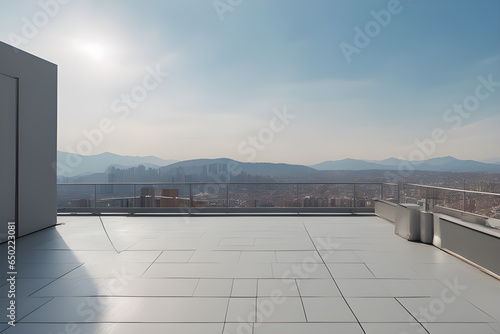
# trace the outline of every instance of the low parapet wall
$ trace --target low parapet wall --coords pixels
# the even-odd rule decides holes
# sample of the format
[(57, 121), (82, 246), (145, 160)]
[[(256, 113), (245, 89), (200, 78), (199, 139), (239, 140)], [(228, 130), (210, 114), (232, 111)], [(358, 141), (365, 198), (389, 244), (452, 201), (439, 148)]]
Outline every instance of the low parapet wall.
[(433, 244), (437, 247), (457, 255), (491, 273), (500, 278), (500, 262), (499, 258), (500, 250), (500, 230), (481, 224), (471, 222), (442, 213), (434, 213), (434, 233)]
[[(500, 250), (500, 229), (491, 226), (498, 226), (498, 220), (475, 214), (447, 208), (436, 206), (432, 212), (420, 212), (420, 224), (425, 223), (424, 229), (425, 240), (421, 240), (427, 243), (432, 242), (433, 245), (466, 261), (500, 280), (500, 262), (499, 258)], [(381, 200), (375, 202), (375, 214), (395, 224), (395, 233), (398, 225), (397, 219), (403, 220), (406, 218), (396, 214), (401, 205)], [(404, 221), (400, 221), (399, 224), (404, 224)]]
[(393, 223), (395, 223), (396, 217), (396, 210), (397, 204), (383, 200), (375, 200), (374, 204), (375, 208), (375, 214), (380, 217), (385, 219)]

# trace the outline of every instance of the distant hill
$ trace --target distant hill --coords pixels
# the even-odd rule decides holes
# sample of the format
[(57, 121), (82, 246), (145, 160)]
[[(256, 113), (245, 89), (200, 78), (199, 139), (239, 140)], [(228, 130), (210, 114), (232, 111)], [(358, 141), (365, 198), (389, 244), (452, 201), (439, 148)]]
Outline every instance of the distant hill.
[(460, 160), (450, 156), (435, 158), (422, 161), (406, 161), (395, 158), (391, 158), (379, 161), (370, 161), (351, 159), (347, 159), (335, 161), (328, 161), (309, 166), (318, 170), (397, 170), (401, 166), (406, 166), (410, 165), (416, 170), (427, 171), (450, 172), (500, 172), (500, 164), (488, 163), (480, 162), (472, 160)]
[(386, 166), (376, 163), (362, 160), (350, 159), (342, 159), (344, 160), (331, 161), (327, 161), (311, 166), (313, 168), (317, 170), (372, 170), (385, 169)]
[(483, 161), (481, 162), (495, 164), (500, 164), (500, 157), (495, 158), (489, 159)]
[(377, 161), (371, 161), (378, 164), (386, 166), (394, 166), (399, 165), (402, 161), (401, 159), (393, 158), (388, 158), (388, 159)]
[(237, 172), (243, 172), (254, 175), (298, 175), (317, 172), (313, 168), (301, 165), (296, 165), (280, 163), (257, 163), (239, 162), (235, 160), (224, 158), (218, 159), (199, 159), (183, 161), (172, 164), (161, 168), (162, 171), (169, 170), (174, 170), (181, 167), (184, 168), (185, 172), (200, 170), (206, 166), (208, 172), (211, 165), (217, 164), (221, 165), (225, 165), (228, 167), (216, 167), (219, 168), (226, 168), (230, 171)]
[(304, 175), (327, 170), (351, 170), (355, 171), (376, 170), (397, 170), (402, 166), (406, 169), (409, 163), (416, 170), (425, 171), (448, 172), (500, 172), (500, 163), (488, 163), (471, 160), (460, 160), (450, 156), (435, 158), (417, 162), (409, 162), (395, 158), (391, 158), (378, 161), (372, 161), (353, 159), (346, 159), (334, 161), (327, 161), (310, 166), (280, 163), (259, 163), (239, 162), (235, 160), (225, 158), (215, 159), (198, 159), (182, 161), (170, 160), (164, 160), (154, 156), (124, 156), (111, 153), (104, 153), (96, 155), (84, 156), (58, 151), (57, 156), (60, 167), (58, 177), (71, 177), (105, 173), (111, 166), (122, 169), (143, 165), (147, 168), (156, 168), (174, 175), (177, 168), (183, 167), (185, 174), (209, 174), (214, 171), (218, 173), (228, 171), (237, 174), (241, 172), (253, 175)]
[(166, 160), (153, 156), (146, 156), (142, 157), (136, 156), (124, 156), (106, 152), (101, 154), (85, 156), (69, 153), (61, 151), (57, 151), (57, 160), (61, 167), (58, 176), (69, 177), (105, 172), (110, 166), (114, 166), (118, 168), (128, 168), (143, 165), (148, 168), (157, 168), (177, 162), (177, 160)]
[(460, 160), (453, 157), (448, 156), (444, 157), (430, 159), (426, 160), (419, 166), (419, 170), (440, 171), (469, 172), (476, 171), (491, 172), (500, 172), (500, 165), (496, 164), (492, 164), (480, 162), (472, 160)]

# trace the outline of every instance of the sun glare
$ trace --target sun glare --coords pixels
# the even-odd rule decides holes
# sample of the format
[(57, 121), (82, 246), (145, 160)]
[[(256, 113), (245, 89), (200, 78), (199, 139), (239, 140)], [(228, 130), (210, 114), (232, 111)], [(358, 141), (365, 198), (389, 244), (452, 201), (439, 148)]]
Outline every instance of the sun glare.
[(80, 48), (86, 55), (97, 61), (101, 61), (103, 60), (106, 53), (104, 47), (98, 44), (82, 44)]

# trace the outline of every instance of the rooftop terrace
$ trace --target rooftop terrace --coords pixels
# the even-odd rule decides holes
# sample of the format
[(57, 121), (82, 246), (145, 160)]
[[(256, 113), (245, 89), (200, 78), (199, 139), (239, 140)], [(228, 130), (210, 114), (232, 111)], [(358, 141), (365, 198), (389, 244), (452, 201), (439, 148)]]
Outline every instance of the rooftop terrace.
[[(395, 235), (393, 224), (374, 216), (297, 216), (184, 216), (178, 217), (84, 216), (58, 216), (59, 225), (17, 240), (17, 323), (15, 327), (8, 326), (4, 318), (0, 328), (5, 333), (98, 333), (253, 334), (380, 333), (459, 333), (500, 334), (500, 282), (470, 265), (431, 245), (407, 241)], [(10, 286), (4, 283), (1, 294), (6, 297)], [(1, 244), (2, 252), (7, 255), (7, 244)]]

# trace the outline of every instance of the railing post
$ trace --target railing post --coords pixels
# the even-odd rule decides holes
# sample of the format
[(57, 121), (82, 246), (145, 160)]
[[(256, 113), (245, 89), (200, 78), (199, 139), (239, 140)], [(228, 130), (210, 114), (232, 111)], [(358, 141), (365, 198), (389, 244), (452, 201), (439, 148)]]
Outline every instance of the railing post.
[(139, 206), (137, 204), (137, 197), (136, 199), (137, 194), (136, 189), (136, 185), (134, 182), (134, 197), (132, 198), (134, 198), (133, 202), (134, 200), (133, 206), (135, 207)]
[(297, 203), (297, 207), (300, 208), (299, 201), (299, 185), (297, 182), (297, 192), (296, 197)]
[(466, 187), (466, 182), (464, 177), (463, 183), (463, 187), (464, 191), (463, 194), (463, 210), (465, 213), (466, 209), (466, 191), (465, 193)]
[(97, 212), (97, 184), (94, 184), (94, 208)]
[(192, 183), (190, 183), (189, 186), (189, 211), (189, 215), (191, 215), (192, 201), (193, 200), (192, 195)]
[(356, 185), (354, 182), (353, 187), (353, 208), (356, 208)]
[(226, 208), (229, 208), (229, 183), (227, 183), (226, 186)]
[(402, 185), (400, 181), (398, 181), (397, 186), (397, 200), (398, 204), (401, 203), (400, 197), (401, 185)]
[(425, 188), (425, 200), (424, 211), (429, 211), (429, 198), (428, 193), (429, 189), (427, 188)]
[(382, 182), (380, 185), (380, 200), (383, 200), (384, 198), (383, 194), (384, 190), (384, 186), (383, 188), (384, 184)]
[(463, 210), (465, 213), (466, 209), (466, 193), (464, 188), (463, 197)]

